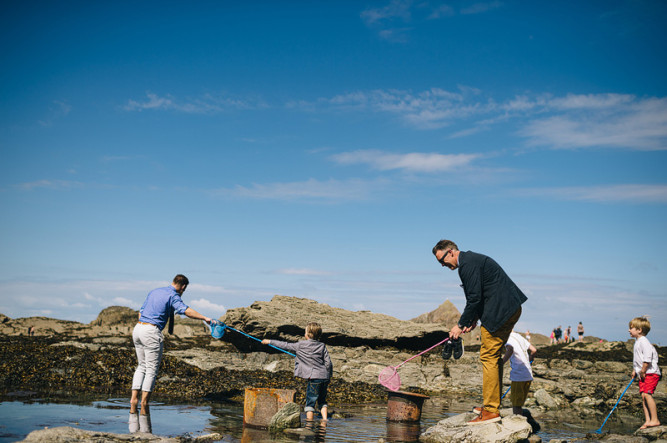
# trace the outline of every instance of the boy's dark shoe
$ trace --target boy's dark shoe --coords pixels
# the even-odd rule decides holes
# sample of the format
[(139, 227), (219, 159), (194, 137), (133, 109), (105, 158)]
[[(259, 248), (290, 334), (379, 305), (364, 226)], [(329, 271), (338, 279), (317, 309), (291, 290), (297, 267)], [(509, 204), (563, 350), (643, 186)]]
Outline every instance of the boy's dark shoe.
[(450, 338), (448, 341), (444, 343), (442, 354), (443, 359), (447, 360), (451, 357), (454, 350), (454, 347)]
[(453, 340), (449, 340), (452, 342), (453, 350), (453, 355), (454, 359), (458, 359), (461, 358), (464, 353), (463, 342), (461, 338), (460, 338)]

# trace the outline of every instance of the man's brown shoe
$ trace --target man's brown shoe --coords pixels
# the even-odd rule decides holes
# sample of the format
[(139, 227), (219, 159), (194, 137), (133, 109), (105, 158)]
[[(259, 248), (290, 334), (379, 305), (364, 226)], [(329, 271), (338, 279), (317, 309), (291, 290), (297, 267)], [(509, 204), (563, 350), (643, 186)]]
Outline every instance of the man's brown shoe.
[(485, 410), (482, 410), (478, 417), (466, 423), (469, 425), (477, 425), (497, 422), (501, 420), (499, 413), (492, 413)]

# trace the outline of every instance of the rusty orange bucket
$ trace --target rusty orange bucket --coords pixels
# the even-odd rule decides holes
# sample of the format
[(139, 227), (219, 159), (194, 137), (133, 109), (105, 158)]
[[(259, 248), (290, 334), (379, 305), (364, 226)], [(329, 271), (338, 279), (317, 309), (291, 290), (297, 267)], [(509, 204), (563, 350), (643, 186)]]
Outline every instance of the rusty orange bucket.
[(287, 403), (294, 402), (296, 391), (289, 389), (257, 388), (246, 388), (244, 400), (244, 416), (243, 421), (245, 425), (258, 428), (268, 428), (272, 417)]
[(387, 420), (401, 422), (419, 422), (421, 417), (422, 408), (424, 401), (430, 397), (422, 394), (400, 391), (388, 391)]

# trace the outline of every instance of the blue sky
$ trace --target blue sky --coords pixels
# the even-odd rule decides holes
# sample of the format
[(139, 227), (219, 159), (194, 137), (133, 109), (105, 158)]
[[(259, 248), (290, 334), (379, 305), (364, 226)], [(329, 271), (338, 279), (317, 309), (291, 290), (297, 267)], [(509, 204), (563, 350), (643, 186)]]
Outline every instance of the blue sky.
[(461, 310), (465, 303), (457, 273), (439, 267), (430, 250), (441, 237), (496, 259), (529, 297), (517, 329), (548, 334), (553, 327), (584, 324), (588, 335), (627, 340), (627, 322), (636, 315), (650, 314), (654, 324), (649, 339), (667, 345), (666, 235), (667, 195), (667, 3), (656, 1), (525, 2), (417, 1), (349, 2), (3, 2), (1, 7), (0, 142), (6, 168), (1, 177), (0, 312), (12, 317), (45, 316), (89, 322), (107, 305), (140, 306), (149, 290), (168, 283), (177, 272), (192, 280), (183, 300), (211, 317), (277, 294), (308, 298), (349, 310), (365, 309), (409, 320), (449, 299)]

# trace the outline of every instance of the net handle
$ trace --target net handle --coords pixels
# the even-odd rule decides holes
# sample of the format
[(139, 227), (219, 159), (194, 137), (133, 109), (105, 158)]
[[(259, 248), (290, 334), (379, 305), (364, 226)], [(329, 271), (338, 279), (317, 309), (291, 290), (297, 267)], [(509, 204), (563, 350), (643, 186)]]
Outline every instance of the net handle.
[(401, 367), (401, 366), (415, 358), (424, 354), (449, 340), (449, 336), (447, 338), (438, 343), (423, 351), (413, 356), (401, 363), (397, 366), (394, 367), (394, 369), (397, 369)]

